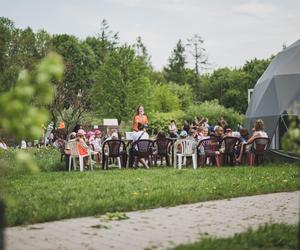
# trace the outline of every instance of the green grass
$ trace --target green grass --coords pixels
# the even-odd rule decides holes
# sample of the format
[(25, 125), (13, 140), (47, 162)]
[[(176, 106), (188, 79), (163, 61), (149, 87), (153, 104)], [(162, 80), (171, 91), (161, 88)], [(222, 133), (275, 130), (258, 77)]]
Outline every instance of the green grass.
[(249, 229), (246, 233), (237, 234), (231, 238), (205, 238), (201, 241), (193, 244), (183, 245), (174, 248), (173, 250), (212, 250), (216, 249), (225, 250), (257, 250), (261, 249), (266, 250), (294, 250), (299, 249), (299, 244), (298, 240), (299, 232), (299, 226), (295, 225), (275, 224), (270, 225), (266, 225), (261, 227), (257, 230)]
[(77, 217), (103, 214), (109, 212), (122, 212), (159, 207), (163, 207), (209, 200), (284, 191), (290, 191), (299, 190), (299, 167), (291, 165), (277, 166), (273, 165), (266, 167), (229, 167), (219, 168), (211, 167), (195, 170), (191, 169), (175, 170), (171, 168), (166, 168), (147, 170), (122, 170), (74, 172), (43, 172), (30, 176), (21, 175), (13, 176), (7, 176), (5, 180), (6, 196), (6, 222), (8, 226), (25, 224)]

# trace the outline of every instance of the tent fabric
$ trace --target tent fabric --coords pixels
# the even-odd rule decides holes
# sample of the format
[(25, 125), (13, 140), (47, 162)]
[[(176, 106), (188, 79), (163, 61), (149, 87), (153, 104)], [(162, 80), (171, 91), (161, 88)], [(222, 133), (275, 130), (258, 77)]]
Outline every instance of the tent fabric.
[(299, 109), (294, 108), (296, 103), (300, 101), (300, 39), (277, 54), (256, 84), (245, 116), (245, 128), (251, 129), (257, 119), (262, 119), (265, 124), (265, 129), (269, 137), (272, 138), (274, 134), (279, 120), (282, 114), (295, 115), (299, 115)]

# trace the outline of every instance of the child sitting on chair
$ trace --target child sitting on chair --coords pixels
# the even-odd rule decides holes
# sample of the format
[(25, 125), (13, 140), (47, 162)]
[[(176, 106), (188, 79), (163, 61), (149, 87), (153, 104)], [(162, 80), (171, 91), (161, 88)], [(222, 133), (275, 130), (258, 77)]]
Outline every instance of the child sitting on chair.
[(93, 140), (90, 142), (90, 146), (91, 145), (94, 152), (97, 152), (97, 154), (95, 154), (95, 159), (97, 164), (99, 164), (100, 163), (101, 155), (102, 136), (102, 132), (100, 130), (96, 130), (95, 132), (95, 136)]
[(86, 143), (85, 136), (86, 133), (85, 132), (83, 129), (79, 129), (76, 135), (76, 141), (80, 142), (79, 143), (78, 147), (78, 151), (79, 155), (87, 155), (84, 158), (84, 165), (88, 165), (90, 162), (89, 163), (91, 151)]

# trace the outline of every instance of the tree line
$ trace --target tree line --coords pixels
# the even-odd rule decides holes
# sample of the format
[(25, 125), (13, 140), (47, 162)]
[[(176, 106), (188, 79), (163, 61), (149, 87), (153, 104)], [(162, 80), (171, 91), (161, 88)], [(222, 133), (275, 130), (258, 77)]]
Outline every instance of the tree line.
[[(200, 104), (211, 101), (212, 105), (221, 105), (239, 114), (245, 113), (247, 106), (247, 90), (254, 87), (255, 83), (269, 65), (271, 58), (259, 60), (255, 59), (246, 62), (241, 68), (218, 68), (211, 73), (205, 73), (204, 69), (209, 66), (209, 60), (204, 45), (204, 41), (198, 33), (186, 41), (179, 40), (170, 54), (168, 61), (162, 70), (158, 71), (154, 70), (151, 64), (151, 58), (140, 36), (134, 44), (121, 44), (118, 33), (111, 30), (107, 21), (103, 19), (96, 35), (80, 39), (72, 35), (64, 34), (50, 34), (44, 30), (35, 32), (29, 27), (25, 29), (16, 28), (13, 21), (0, 16), (0, 93), (13, 88), (22, 69), (27, 69), (33, 73), (38, 62), (51, 51), (57, 52), (63, 57), (65, 66), (63, 79), (52, 79), (55, 94), (52, 103), (45, 107), (51, 112), (51, 119), (55, 124), (59, 120), (63, 120), (68, 130), (88, 114), (102, 118), (116, 117), (120, 122), (130, 120), (136, 107), (141, 104), (145, 106), (146, 111), (153, 117), (160, 117), (159, 114), (194, 113), (187, 110), (199, 110), (199, 117), (201, 113)], [(40, 105), (32, 99), (32, 105)], [(193, 65), (192, 69), (187, 65)]]

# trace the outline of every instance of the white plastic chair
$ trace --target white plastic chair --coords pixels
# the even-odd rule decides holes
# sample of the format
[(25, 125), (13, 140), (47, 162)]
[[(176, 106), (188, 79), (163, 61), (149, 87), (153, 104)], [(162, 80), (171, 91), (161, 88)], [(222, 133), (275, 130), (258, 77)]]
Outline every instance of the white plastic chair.
[(174, 146), (176, 151), (177, 149), (179, 144), (181, 144), (181, 152), (176, 152), (175, 162), (174, 166), (176, 169), (177, 165), (177, 158), (178, 160), (178, 169), (181, 169), (182, 167), (182, 157), (183, 159), (183, 164), (186, 165), (186, 157), (191, 156), (192, 158), (193, 164), (193, 168), (196, 169), (197, 167), (197, 156), (196, 143), (194, 140), (188, 139), (183, 139), (185, 140), (180, 140), (176, 142)]
[(75, 169), (76, 171), (76, 161), (77, 157), (79, 159), (80, 171), (82, 172), (84, 169), (84, 163), (83, 158), (85, 157), (89, 157), (91, 168), (92, 171), (93, 169), (93, 163), (91, 157), (91, 155), (89, 154), (84, 155), (80, 155), (78, 149), (79, 142), (74, 141), (69, 143), (70, 150), (69, 167), (69, 171), (71, 171), (71, 165), (73, 160), (74, 171)]

